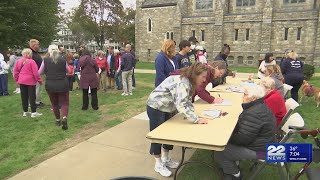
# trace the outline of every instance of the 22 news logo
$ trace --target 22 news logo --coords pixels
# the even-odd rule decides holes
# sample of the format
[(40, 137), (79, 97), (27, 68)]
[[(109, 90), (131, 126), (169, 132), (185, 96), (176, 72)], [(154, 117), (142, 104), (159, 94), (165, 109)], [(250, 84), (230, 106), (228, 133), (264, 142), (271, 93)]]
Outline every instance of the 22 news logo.
[(267, 152), (266, 157), (267, 155), (266, 160), (268, 162), (286, 162), (286, 147), (282, 145), (269, 144), (271, 145), (267, 145)]

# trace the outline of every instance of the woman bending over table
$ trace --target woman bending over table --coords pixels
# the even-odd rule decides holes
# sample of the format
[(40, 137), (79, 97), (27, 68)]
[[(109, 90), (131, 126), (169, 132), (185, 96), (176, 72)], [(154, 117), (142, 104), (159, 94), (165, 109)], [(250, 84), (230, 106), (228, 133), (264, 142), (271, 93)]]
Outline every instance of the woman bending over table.
[[(192, 96), (195, 91), (196, 87), (203, 83), (206, 79), (207, 71), (207, 67), (201, 63), (198, 62), (193, 64), (189, 67), (184, 68), (180, 70), (180, 75), (172, 75), (167, 78), (158, 86), (151, 93), (147, 101), (147, 113), (150, 120), (150, 131), (151, 131), (172, 117), (172, 112), (178, 111), (180, 113), (184, 114), (187, 120), (193, 123), (198, 124), (207, 124), (208, 120), (203, 118), (199, 118), (194, 111), (194, 107), (191, 100)], [(178, 168), (179, 163), (172, 160), (169, 156), (169, 150), (173, 149), (172, 145), (161, 144), (155, 143), (151, 143), (150, 154), (155, 156), (155, 165), (154, 170), (160, 174), (165, 177), (169, 177), (172, 173), (168, 168)]]
[(224, 179), (233, 180), (242, 179), (242, 174), (240, 173), (240, 169), (236, 162), (237, 161), (242, 160), (261, 159), (265, 157), (266, 144), (275, 142), (276, 124), (276, 120), (272, 112), (265, 103), (263, 99), (265, 92), (261, 85), (254, 85), (246, 88), (244, 93), (242, 106), (244, 111), (239, 115), (238, 121), (234, 130), (230, 138), (228, 143), (225, 147), (224, 151), (218, 151), (214, 152), (214, 159), (220, 166), (223, 170), (224, 175)]

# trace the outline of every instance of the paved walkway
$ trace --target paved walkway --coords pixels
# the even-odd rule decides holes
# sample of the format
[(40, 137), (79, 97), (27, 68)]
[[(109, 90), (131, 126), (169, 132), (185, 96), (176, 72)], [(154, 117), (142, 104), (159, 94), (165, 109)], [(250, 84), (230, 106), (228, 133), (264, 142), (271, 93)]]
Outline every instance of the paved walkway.
[[(154, 159), (149, 154), (149, 148), (150, 142), (145, 137), (148, 132), (149, 127), (148, 118), (145, 112), (122, 123), (67, 150), (37, 165), (18, 174), (10, 179), (13, 180), (62, 180), (105, 180), (125, 176), (142, 176), (151, 177), (157, 179), (174, 179), (172, 178), (163, 178), (153, 170), (154, 164)], [(178, 160), (180, 159), (181, 149), (178, 147), (173, 150), (172, 157)], [(189, 159), (194, 151), (195, 150), (188, 150), (186, 156)]]

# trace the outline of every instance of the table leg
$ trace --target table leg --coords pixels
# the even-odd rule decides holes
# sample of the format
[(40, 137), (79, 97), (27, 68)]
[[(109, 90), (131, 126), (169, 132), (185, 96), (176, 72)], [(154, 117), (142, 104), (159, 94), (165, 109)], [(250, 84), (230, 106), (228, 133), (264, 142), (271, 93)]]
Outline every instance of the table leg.
[(177, 175), (181, 167), (182, 167), (187, 164), (195, 163), (204, 165), (210, 168), (214, 171), (215, 171), (215, 168), (212, 166), (204, 162), (198, 161), (188, 161), (184, 162), (185, 154), (186, 149), (187, 149), (186, 147), (182, 147), (182, 158), (179, 165), (176, 170), (174, 176), (174, 180), (177, 180)]

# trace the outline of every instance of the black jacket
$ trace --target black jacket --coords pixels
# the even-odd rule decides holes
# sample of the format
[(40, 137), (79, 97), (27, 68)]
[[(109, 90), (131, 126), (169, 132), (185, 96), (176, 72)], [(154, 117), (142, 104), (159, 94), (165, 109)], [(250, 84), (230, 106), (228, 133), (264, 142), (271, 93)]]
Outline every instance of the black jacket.
[(32, 49), (31, 48), (32, 52), (32, 58), (36, 63), (38, 67), (39, 70), (40, 68), (40, 67), (42, 63), (43, 59), (42, 58), (38, 53), (39, 52), (37, 52)]
[(276, 119), (271, 110), (267, 106), (262, 99), (259, 99), (249, 103), (242, 103), (243, 111), (239, 116), (238, 122), (234, 130), (229, 142), (235, 145), (243, 146), (255, 151), (265, 151), (267, 143), (271, 143), (275, 142), (276, 123)]
[(215, 60), (221, 60), (225, 61), (227, 67), (228, 67), (227, 58), (228, 57), (220, 52), (214, 59)]
[(46, 78), (45, 87), (48, 92), (54, 92), (52, 93), (63, 92), (68, 92), (69, 90), (68, 81), (66, 77), (67, 70), (66, 69), (66, 60), (61, 56), (60, 56), (57, 63), (55, 64), (52, 59), (53, 58), (49, 57), (44, 58), (44, 62), (45, 68), (44, 73), (46, 74)]

